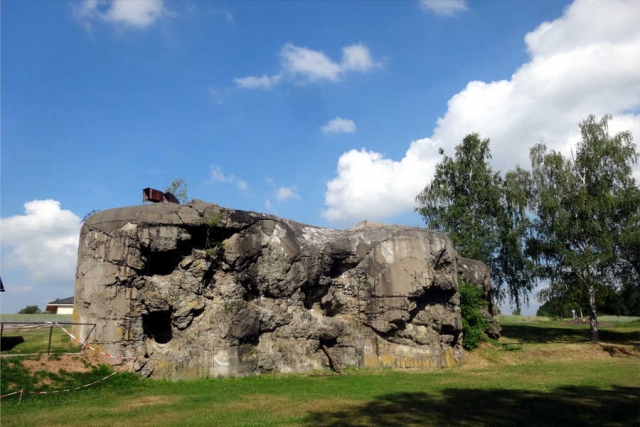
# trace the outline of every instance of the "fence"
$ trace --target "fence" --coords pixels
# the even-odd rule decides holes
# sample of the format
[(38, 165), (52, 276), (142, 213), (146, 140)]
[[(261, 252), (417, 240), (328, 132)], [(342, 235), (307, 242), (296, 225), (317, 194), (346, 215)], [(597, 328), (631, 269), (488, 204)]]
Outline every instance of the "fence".
[[(130, 363), (132, 368), (136, 358), (109, 354), (91, 346), (88, 342), (96, 327), (96, 323), (60, 322), (55, 321), (33, 322), (8, 322), (0, 322), (0, 345), (1, 357), (12, 356), (32, 356), (43, 355), (45, 351), (26, 354), (19, 354), (23, 351), (15, 351), (16, 348), (27, 343), (21, 335), (30, 335), (31, 344), (27, 345), (27, 349), (40, 348), (44, 350), (46, 341), (46, 354), (59, 353), (60, 349), (55, 347), (53, 338), (58, 337), (61, 344), (65, 340), (68, 347), (71, 341), (76, 342), (75, 349), (94, 351), (106, 357), (118, 359)], [(93, 381), (72, 387), (68, 387), (56, 390), (43, 389), (35, 390), (29, 390), (24, 385), (16, 385), (23, 388), (11, 392), (3, 389), (4, 394), (0, 395), (0, 399), (12, 396), (18, 396), (18, 405), (22, 402), (24, 394), (31, 395), (49, 395), (70, 392), (87, 388), (112, 378), (116, 373), (127, 370), (127, 364), (123, 364), (120, 369)], [(61, 325), (82, 326), (92, 326), (84, 339), (75, 336)], [(81, 354), (76, 351), (72, 355)]]
[[(92, 326), (84, 339), (81, 338), (77, 339), (82, 347), (87, 343), (96, 326), (96, 323), (60, 322), (0, 322), (0, 354), (3, 356), (15, 356), (27, 354), (51, 354), (52, 350), (58, 352), (65, 349), (70, 350), (69, 342), (64, 342), (67, 338), (66, 330), (56, 327), (61, 325), (80, 326)], [(54, 330), (56, 340), (54, 343)]]

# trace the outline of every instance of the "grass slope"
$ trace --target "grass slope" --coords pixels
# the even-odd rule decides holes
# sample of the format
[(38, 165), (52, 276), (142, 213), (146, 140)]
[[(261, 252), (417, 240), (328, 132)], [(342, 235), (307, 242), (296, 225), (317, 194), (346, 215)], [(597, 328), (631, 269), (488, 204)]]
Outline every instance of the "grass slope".
[(640, 384), (638, 341), (640, 327), (605, 328), (613, 342), (602, 345), (589, 344), (583, 328), (559, 322), (534, 322), (505, 320), (505, 340), (527, 339), (523, 351), (506, 351), (487, 343), (477, 351), (468, 354), (468, 364), (463, 367), (429, 372), (415, 371), (348, 371), (346, 376), (324, 375), (269, 375), (236, 379), (214, 379), (173, 383), (165, 381), (141, 380), (131, 374), (120, 374), (92, 388), (58, 395), (26, 396), (21, 405), (13, 396), (2, 401), (1, 421), (3, 426), (160, 426), (425, 426), (453, 425), (474, 426), (574, 426), (615, 426), (638, 425)]

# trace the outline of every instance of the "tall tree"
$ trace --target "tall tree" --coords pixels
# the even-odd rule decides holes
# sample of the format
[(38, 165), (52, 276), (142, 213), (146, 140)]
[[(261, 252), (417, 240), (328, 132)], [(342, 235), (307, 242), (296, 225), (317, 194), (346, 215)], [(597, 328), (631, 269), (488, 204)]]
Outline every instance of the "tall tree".
[(434, 178), (416, 198), (419, 206), (416, 210), (423, 218), (429, 228), (439, 231), (447, 232), (462, 256), (484, 261), (489, 263), (498, 246), (497, 227), (497, 212), (500, 206), (500, 189), (501, 181), (499, 175), (493, 172), (487, 161), (491, 158), (488, 139), (480, 139), (479, 134), (475, 133), (465, 137), (460, 145), (455, 147), (455, 159), (445, 155), (441, 148), (439, 152), (443, 157), (442, 162), (437, 165)]
[(625, 208), (632, 210), (626, 218), (622, 226), (620, 238), (618, 244), (620, 259), (618, 271), (624, 286), (628, 291), (636, 294), (640, 293), (640, 192), (637, 187), (627, 197)]
[(528, 205), (532, 195), (532, 181), (530, 172), (517, 166), (514, 170), (506, 173), (502, 182), (501, 195), (501, 209), (497, 212), (499, 240), (498, 251), (495, 255), (496, 259), (493, 273), (496, 281), (500, 287), (506, 286), (506, 293), (516, 306), (516, 312), (520, 313), (522, 304), (529, 302), (529, 295), (533, 290), (537, 280), (535, 264), (526, 249), (532, 231), (531, 214)]
[(535, 234), (529, 243), (541, 269), (539, 273), (551, 283), (547, 295), (570, 294), (588, 300), (591, 341), (598, 341), (597, 300), (596, 290), (600, 286), (619, 286), (620, 275), (616, 273), (624, 259), (624, 251), (634, 240), (629, 233), (638, 217), (639, 201), (638, 188), (632, 175), (632, 166), (638, 159), (630, 132), (623, 132), (611, 137), (608, 132), (609, 115), (596, 122), (595, 116), (589, 116), (580, 126), (582, 139), (578, 144), (575, 159), (568, 159), (554, 151), (548, 151), (542, 143), (531, 148), (533, 190), (532, 207), (535, 213)]
[(530, 174), (519, 168), (507, 174), (504, 180), (487, 164), (491, 157), (488, 139), (480, 139), (478, 133), (467, 135), (456, 149), (454, 158), (448, 157), (440, 150), (443, 160), (437, 165), (434, 178), (416, 198), (419, 206), (416, 210), (424, 219), (428, 227), (448, 233), (462, 256), (484, 261), (492, 270), (492, 280), (499, 297), (503, 297), (502, 285), (507, 284), (506, 292), (519, 312), (522, 302), (527, 302), (527, 296), (532, 287), (531, 261), (526, 257), (524, 251), (526, 234), (530, 225), (526, 210), (531, 186)]
[(172, 181), (170, 185), (165, 190), (165, 191), (173, 194), (182, 204), (187, 203), (189, 199), (188, 194), (187, 187), (187, 182), (181, 178), (177, 178)]

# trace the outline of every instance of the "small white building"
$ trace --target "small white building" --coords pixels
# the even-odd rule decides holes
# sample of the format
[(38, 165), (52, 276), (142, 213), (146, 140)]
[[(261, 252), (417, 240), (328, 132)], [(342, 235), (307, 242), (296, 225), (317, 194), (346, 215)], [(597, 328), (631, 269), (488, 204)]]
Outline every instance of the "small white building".
[(69, 314), (73, 314), (74, 301), (74, 297), (69, 297), (62, 299), (56, 299), (55, 301), (48, 303), (45, 309), (46, 313), (55, 314), (63, 314), (67, 315)]

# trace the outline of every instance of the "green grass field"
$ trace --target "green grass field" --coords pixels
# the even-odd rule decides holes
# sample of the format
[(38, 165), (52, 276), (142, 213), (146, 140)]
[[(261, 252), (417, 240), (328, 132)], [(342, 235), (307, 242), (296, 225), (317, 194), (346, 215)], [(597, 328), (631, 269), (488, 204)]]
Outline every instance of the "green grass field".
[[(3, 426), (236, 426), (430, 426), (451, 425), (474, 426), (622, 426), (639, 425), (640, 355), (637, 349), (640, 327), (619, 323), (601, 328), (609, 343), (591, 345), (586, 338), (586, 326), (551, 320), (512, 318), (506, 316), (503, 320), (504, 341), (524, 340), (525, 344), (521, 351), (504, 351), (498, 346), (487, 344), (468, 354), (466, 366), (435, 371), (348, 370), (345, 376), (328, 374), (306, 375), (271, 375), (233, 379), (213, 379), (173, 383), (165, 381), (141, 380), (131, 374), (122, 373), (94, 387), (56, 395), (25, 395), (20, 405), (16, 396), (3, 399), (0, 417)], [(96, 368), (95, 372), (85, 372), (85, 381), (105, 375), (105, 368)]]
[(65, 322), (72, 322), (72, 315), (60, 315), (47, 313), (37, 314), (4, 314), (0, 313), (0, 322), (46, 322), (50, 321)]
[[(553, 320), (546, 317), (524, 316), (499, 316), (503, 336), (511, 340), (534, 344), (571, 343), (579, 343), (587, 341), (589, 336), (589, 326), (587, 318), (584, 322), (567, 320)], [(600, 341), (605, 342), (632, 345), (640, 345), (640, 321), (638, 317), (600, 316), (599, 321), (599, 329)]]

